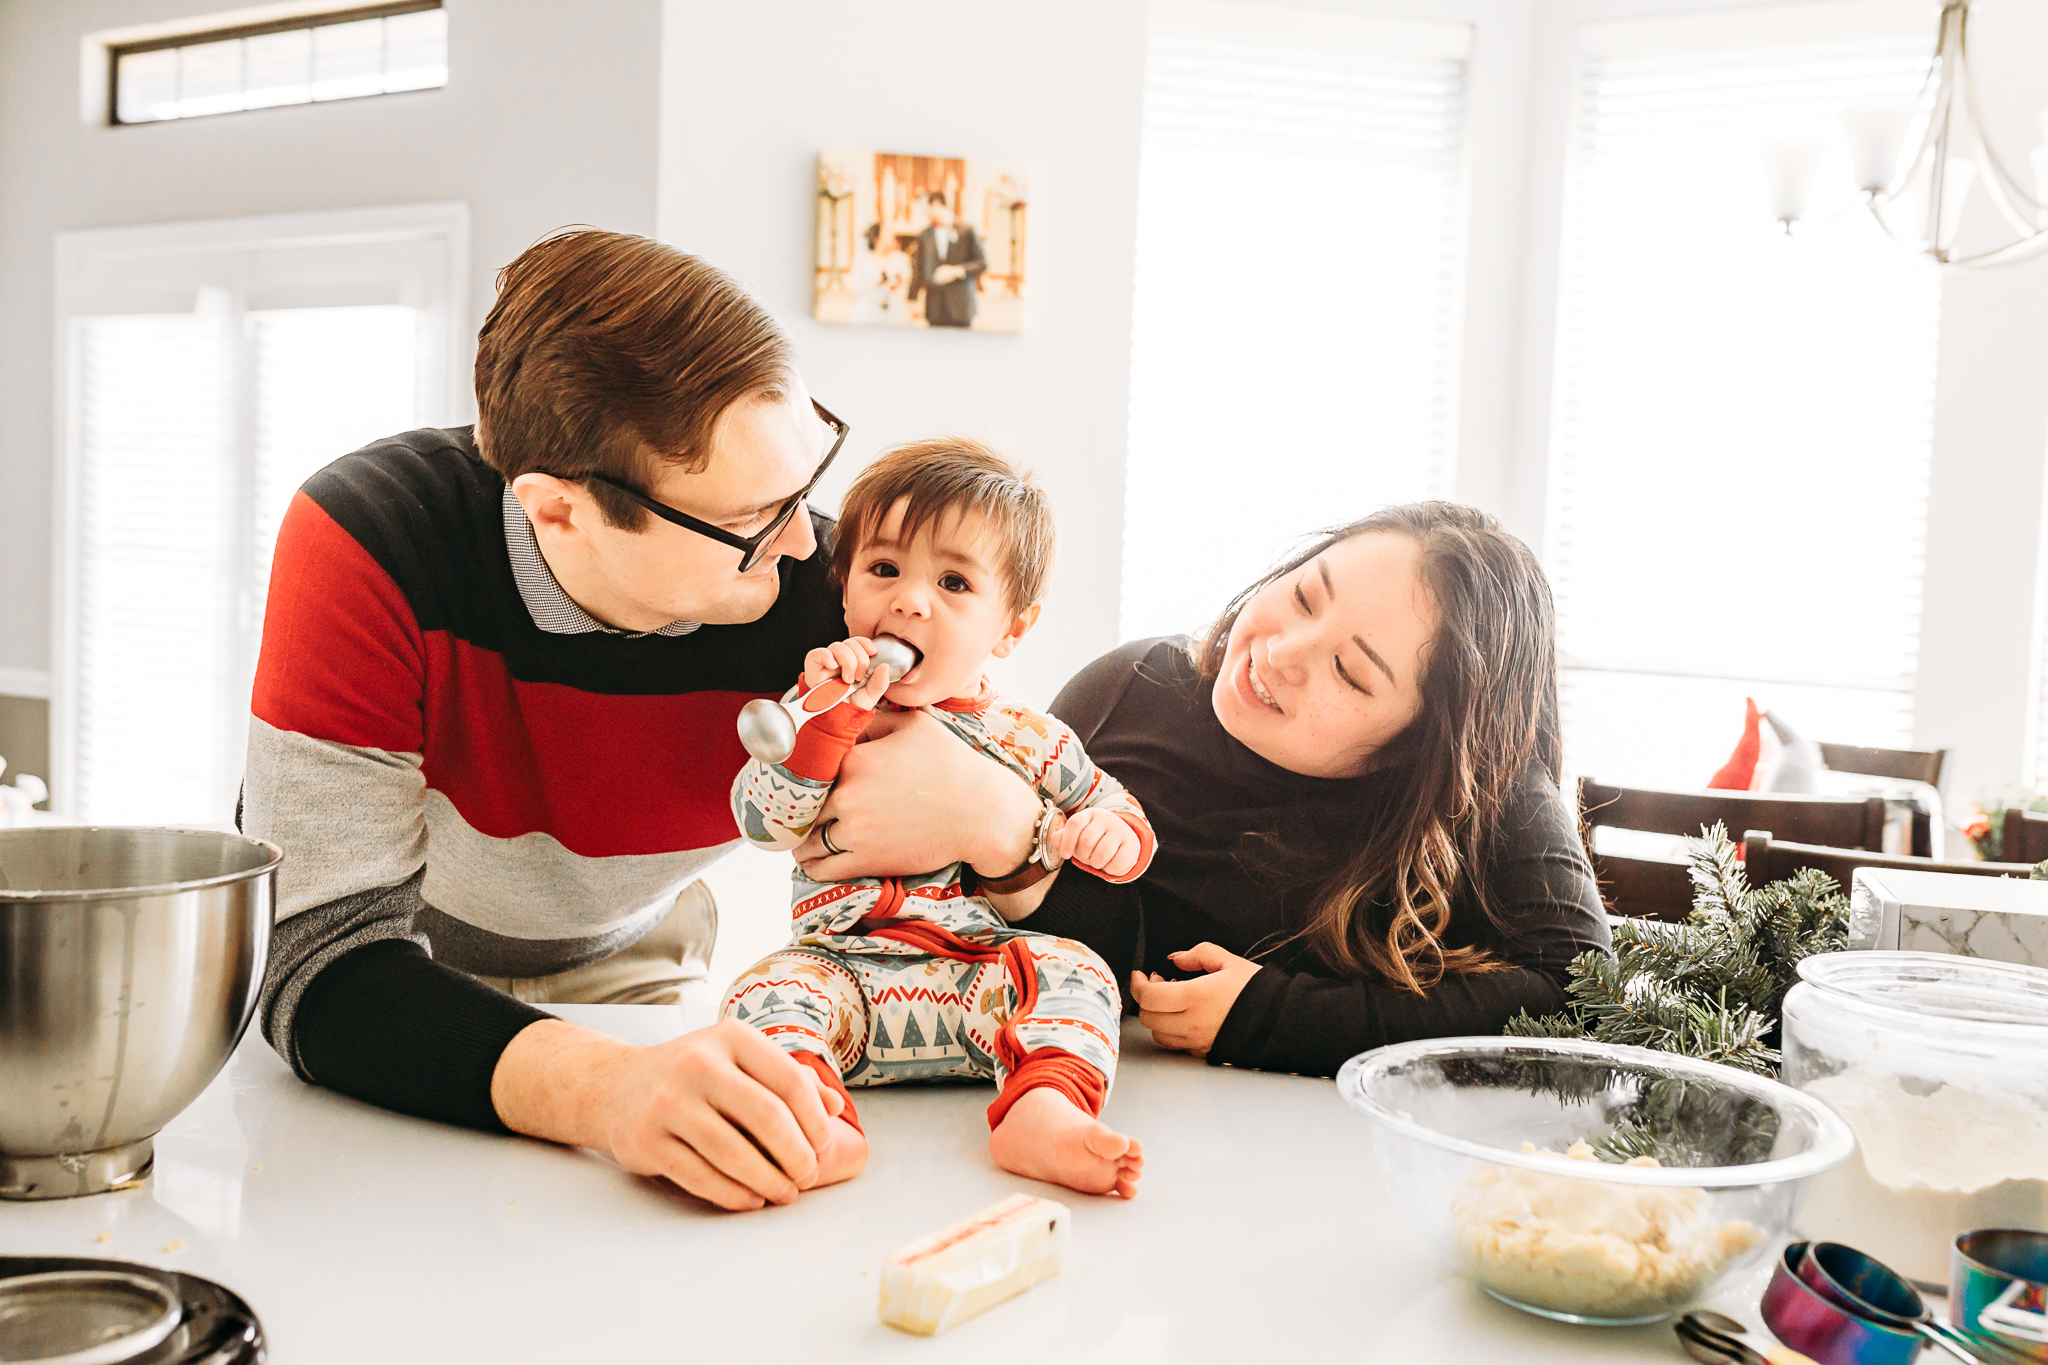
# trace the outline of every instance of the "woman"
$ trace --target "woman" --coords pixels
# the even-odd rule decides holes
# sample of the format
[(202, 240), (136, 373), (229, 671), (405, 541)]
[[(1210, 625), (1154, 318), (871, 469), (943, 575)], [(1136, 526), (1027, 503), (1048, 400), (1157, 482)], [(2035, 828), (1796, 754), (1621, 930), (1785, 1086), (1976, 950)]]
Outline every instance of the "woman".
[(1535, 557), (1482, 512), (1434, 501), (1386, 509), (1337, 530), (1239, 595), (1201, 640), (1145, 640), (1121, 647), (1076, 675), (1052, 706), (1096, 760), (1141, 799), (1158, 833), (1158, 853), (1143, 879), (1121, 888), (1087, 877), (1059, 876), (1030, 927), (1085, 940), (1114, 965), (1131, 965), (1130, 994), (1157, 1041), (1216, 1062), (1328, 1076), (1355, 1053), (1404, 1038), (1495, 1033), (1517, 1012), (1558, 1009), (1567, 965), (1580, 952), (1611, 947), (1600, 900), (1570, 808), (1561, 794), (1553, 606)]

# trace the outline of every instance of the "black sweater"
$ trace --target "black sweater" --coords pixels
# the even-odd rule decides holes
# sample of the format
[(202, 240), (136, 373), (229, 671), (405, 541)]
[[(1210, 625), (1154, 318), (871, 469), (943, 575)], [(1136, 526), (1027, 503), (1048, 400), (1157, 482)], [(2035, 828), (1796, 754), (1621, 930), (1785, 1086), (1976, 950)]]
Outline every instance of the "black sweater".
[(1524, 776), (1480, 871), (1505, 930), (1489, 920), (1467, 888), (1455, 901), (1445, 940), (1448, 946), (1482, 945), (1515, 965), (1511, 970), (1445, 978), (1423, 995), (1334, 973), (1288, 936), (1306, 921), (1318, 875), (1343, 856), (1363, 809), (1392, 796), (1392, 772), (1341, 780), (1302, 776), (1261, 758), (1222, 730), (1182, 639), (1130, 643), (1089, 665), (1062, 690), (1051, 711), (1074, 728), (1091, 757), (1139, 797), (1158, 835), (1157, 853), (1142, 879), (1120, 888), (1086, 876), (1061, 876), (1027, 927), (1080, 939), (1099, 951), (1121, 977), (1131, 966), (1178, 976), (1166, 954), (1206, 941), (1266, 963), (1239, 995), (1208, 1053), (1210, 1062), (1328, 1076), (1354, 1054), (1391, 1042), (1438, 1036), (1494, 1034), (1521, 1008), (1539, 1014), (1561, 1007), (1566, 965), (1587, 949), (1609, 950), (1611, 941), (1594, 880), (1569, 808), (1554, 782), (1534, 766)]

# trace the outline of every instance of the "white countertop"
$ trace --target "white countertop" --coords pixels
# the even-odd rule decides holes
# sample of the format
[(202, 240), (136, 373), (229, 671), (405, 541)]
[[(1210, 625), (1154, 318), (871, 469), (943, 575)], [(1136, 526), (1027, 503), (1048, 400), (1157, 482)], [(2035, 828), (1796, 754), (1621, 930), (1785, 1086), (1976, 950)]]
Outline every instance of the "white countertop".
[[(1160, 1049), (1131, 1024), (1107, 1119), (1145, 1141), (1147, 1165), (1139, 1199), (1128, 1203), (1073, 1194), (1002, 1173), (986, 1156), (986, 1086), (905, 1086), (857, 1094), (872, 1159), (856, 1181), (805, 1194), (791, 1207), (728, 1216), (587, 1154), (398, 1117), (296, 1080), (253, 1029), (222, 1076), (157, 1139), (155, 1175), (143, 1188), (62, 1202), (0, 1204), (0, 1253), (118, 1257), (207, 1276), (241, 1293), (263, 1320), (275, 1365), (327, 1362), (959, 1360), (1164, 1365), (1198, 1361), (1555, 1362), (1684, 1360), (1668, 1327), (1593, 1330), (1546, 1322), (1499, 1304), (1414, 1251), (1375, 1171), (1363, 1126), (1328, 1081), (1213, 1068)], [(876, 1322), (877, 1264), (892, 1249), (1019, 1189), (1059, 1198), (1074, 1210), (1072, 1258), (1061, 1277), (934, 1340), (908, 1337)], [(683, 1032), (687, 1012), (675, 1007), (562, 1006), (563, 1016), (639, 1043)], [(1753, 1323), (1767, 1264), (1726, 1285), (1716, 1305)]]

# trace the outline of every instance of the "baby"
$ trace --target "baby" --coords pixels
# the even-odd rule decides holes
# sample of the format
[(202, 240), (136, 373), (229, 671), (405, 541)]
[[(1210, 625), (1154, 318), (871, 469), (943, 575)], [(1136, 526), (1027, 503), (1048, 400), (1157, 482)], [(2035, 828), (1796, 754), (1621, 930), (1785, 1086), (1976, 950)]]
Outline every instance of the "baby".
[[(1015, 926), (1043, 893), (1032, 885), (1063, 859), (1116, 883), (1139, 877), (1153, 854), (1154, 836), (1136, 800), (1090, 762), (1067, 726), (997, 695), (982, 672), (989, 657), (1007, 657), (1038, 619), (1055, 533), (1045, 494), (992, 450), (966, 439), (917, 442), (885, 453), (862, 473), (845, 498), (833, 563), (853, 638), (809, 653), (799, 692), (836, 680), (863, 684), (800, 729), (795, 751), (779, 766), (751, 760), (736, 778), (732, 797), (741, 832), (758, 847), (793, 848), (813, 827), (840, 768), (877, 706), (920, 711), (1031, 785), (1044, 802), (1031, 863), (990, 882), (960, 863), (921, 875), (820, 883), (795, 870), (792, 943), (739, 976), (724, 1003), (724, 1014), (761, 1030), (834, 1089), (938, 1078), (995, 1079), (1001, 1091), (989, 1110), (991, 1157), (1006, 1170), (1079, 1190), (1132, 1197), (1142, 1168), (1141, 1145), (1098, 1122), (1117, 1058), (1121, 1003), (1111, 970), (1085, 945)], [(864, 1166), (868, 1144), (849, 1100), (820, 1159), (820, 1184), (850, 1178)], [(869, 667), (875, 635), (897, 636), (923, 655), (899, 680)]]

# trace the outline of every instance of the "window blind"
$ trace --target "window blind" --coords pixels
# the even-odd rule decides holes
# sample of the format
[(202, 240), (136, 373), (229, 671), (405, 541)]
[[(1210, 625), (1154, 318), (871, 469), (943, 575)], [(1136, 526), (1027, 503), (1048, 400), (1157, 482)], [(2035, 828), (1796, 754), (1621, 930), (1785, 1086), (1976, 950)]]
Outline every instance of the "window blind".
[(357, 445), (417, 425), (416, 309), (398, 304), (230, 312), (224, 294), (206, 290), (199, 313), (86, 317), (78, 325), (79, 538), (78, 555), (76, 816), (106, 823), (217, 824), (232, 817), (246, 752), (247, 714), (274, 541), (285, 509), (301, 482)]
[(1463, 232), (1465, 74), (1472, 33), (1466, 25), (1385, 20), (1288, 6), (1160, 0), (1151, 19), (1139, 184), (1130, 430), (1121, 621), (1124, 638), (1197, 629), (1304, 534), (1382, 505), (1444, 492), (1453, 448)]
[(1585, 58), (1569, 177), (1560, 299), (1547, 555), (1558, 606), (1567, 764), (1577, 772), (1639, 785), (1701, 787), (1735, 744), (1748, 694), (1813, 740), (1907, 746), (1913, 723), (1939, 299), (1939, 273), (1888, 243), (1855, 202), (1839, 134), (1827, 144), (1814, 205), (1796, 236), (1786, 237), (1769, 215), (1758, 147), (1769, 137), (1820, 137), (1848, 104), (1916, 94), (1927, 67), (1930, 34)]
[(98, 317), (81, 323), (77, 348), (79, 503), (77, 763), (78, 813), (100, 823), (193, 823), (219, 818), (223, 740), (216, 701), (227, 684), (230, 644), (223, 617), (229, 505), (220, 456), (230, 426), (228, 357), (220, 318), (186, 314)]
[(447, 84), (447, 15), (437, 3), (408, 12), (349, 19), (358, 9), (268, 22), (113, 47), (111, 106), (116, 124), (134, 124), (441, 87)]
[(60, 552), (57, 565), (52, 736), (52, 808), (71, 820), (220, 826), (232, 818), (246, 755), (248, 711), (276, 535), (291, 497), (317, 469), (371, 440), (419, 426), (459, 423), (466, 415), (466, 358), (454, 322), (466, 314), (468, 214), (463, 205), (434, 203), (58, 233), (57, 270)]

